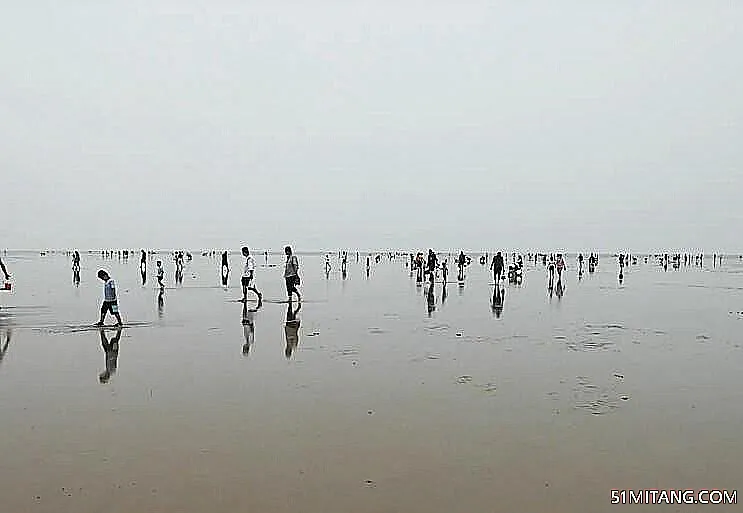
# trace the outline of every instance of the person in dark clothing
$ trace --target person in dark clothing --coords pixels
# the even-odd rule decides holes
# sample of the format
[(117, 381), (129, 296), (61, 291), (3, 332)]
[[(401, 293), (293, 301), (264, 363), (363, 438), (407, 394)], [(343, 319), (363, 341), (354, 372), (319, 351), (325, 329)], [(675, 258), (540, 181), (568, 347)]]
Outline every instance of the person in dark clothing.
[(491, 269), (494, 274), (494, 279), (497, 287), (497, 285), (503, 276), (504, 266), (504, 260), (501, 252), (497, 252), (492, 261), (491, 265)]
[(458, 277), (459, 281), (464, 281), (464, 268), (467, 262), (467, 258), (462, 250), (461, 252), (460, 250), (460, 254), (458, 257), (458, 261), (457, 259), (459, 273)]

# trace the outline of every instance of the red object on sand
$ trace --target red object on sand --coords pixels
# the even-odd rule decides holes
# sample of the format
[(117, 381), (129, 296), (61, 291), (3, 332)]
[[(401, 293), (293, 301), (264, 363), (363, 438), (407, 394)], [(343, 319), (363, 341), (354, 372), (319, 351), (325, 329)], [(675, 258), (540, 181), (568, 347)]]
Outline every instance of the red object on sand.
[(12, 286), (10, 281), (6, 281), (4, 284), (4, 290), (9, 291), (10, 291)]

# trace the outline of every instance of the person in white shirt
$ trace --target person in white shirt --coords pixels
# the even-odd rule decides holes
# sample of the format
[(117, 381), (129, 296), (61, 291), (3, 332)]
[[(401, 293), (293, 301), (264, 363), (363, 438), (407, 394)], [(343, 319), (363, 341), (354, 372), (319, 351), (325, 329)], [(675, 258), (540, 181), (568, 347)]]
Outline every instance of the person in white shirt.
[(262, 294), (257, 290), (253, 284), (255, 269), (255, 261), (250, 252), (248, 247), (242, 247), (242, 254), (246, 259), (243, 274), (241, 280), (243, 294), (242, 301), (247, 302), (247, 291), (249, 290), (257, 294), (259, 306), (262, 302)]
[(119, 311), (116, 290), (116, 285), (114, 281), (105, 270), (99, 270), (97, 275), (104, 283), (104, 300), (101, 309), (100, 319), (96, 326), (103, 326), (106, 314), (109, 312), (117, 319), (117, 325), (120, 326), (123, 324)]

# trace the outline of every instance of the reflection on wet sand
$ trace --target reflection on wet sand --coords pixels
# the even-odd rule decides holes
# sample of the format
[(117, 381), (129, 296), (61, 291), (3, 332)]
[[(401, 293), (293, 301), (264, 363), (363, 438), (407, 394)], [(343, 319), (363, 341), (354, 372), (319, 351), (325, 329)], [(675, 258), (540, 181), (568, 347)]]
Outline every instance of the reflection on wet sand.
[(287, 304), (286, 316), (286, 320), (284, 328), (286, 344), (285, 353), (286, 358), (290, 358), (298, 346), (299, 342), (299, 338), (300, 318), (297, 316), (301, 308), (301, 303), (298, 302), (295, 310), (291, 301)]
[(164, 287), (161, 286), (159, 289), (157, 299), (157, 309), (158, 317), (161, 321), (164, 315)]
[(244, 344), (242, 350), (243, 356), (249, 356), (250, 351), (255, 342), (255, 315), (262, 306), (262, 302), (259, 301), (255, 309), (248, 309), (248, 301), (243, 301), (241, 323), (243, 327)]
[(501, 290), (499, 283), (494, 284), (494, 291), (491, 303), (491, 307), (494, 314), (496, 318), (500, 318), (502, 314), (504, 305), (505, 295), (505, 289)]
[(115, 335), (109, 340), (108, 335), (105, 329), (100, 329), (99, 332), (101, 344), (105, 357), (105, 370), (99, 374), (99, 380), (101, 384), (106, 384), (117, 371), (119, 352), (119, 344), (122, 333), (122, 328), (117, 328)]
[(13, 331), (12, 327), (7, 323), (7, 319), (4, 319), (2, 315), (0, 315), (0, 364), (2, 364), (8, 350), (10, 342), (12, 337)]
[[(549, 276), (537, 257), (525, 260), (523, 285), (503, 279), (497, 288), (487, 265), (470, 266), (460, 296), (426, 276), (418, 289), (404, 260), (371, 260), (375, 274), (365, 281), (365, 257), (349, 267), (345, 282), (341, 265), (326, 281), (322, 256), (302, 258), (306, 303), (284, 303), (283, 267), (259, 269), (258, 279), (269, 300), (264, 306), (235, 302), (237, 289), (221, 290), (218, 253), (189, 263), (189, 286), (168, 288), (168, 322), (152, 322), (164, 316), (165, 289), (142, 288), (136, 260), (106, 263), (120, 279), (122, 308), (131, 313), (133, 327), (102, 332), (86, 324), (101, 291), (96, 287), (69, 287), (69, 267), (48, 265), (53, 257), (12, 264), (22, 286), (2, 298), (0, 313), (0, 382), (2, 511), (38, 513), (96, 513), (104, 503), (114, 513), (137, 511), (197, 513), (209, 511), (329, 512), (425, 511), (429, 513), (504, 511), (557, 512), (605, 511), (607, 491), (618, 484), (734, 488), (743, 472), (743, 445), (737, 443), (743, 412), (733, 406), (743, 400), (740, 298), (743, 264), (733, 271), (664, 271), (656, 264), (632, 266), (631, 287), (617, 288), (617, 268), (588, 259), (588, 271), (580, 284), (573, 269), (553, 279), (553, 309), (544, 295)], [(48, 283), (62, 283), (43, 297), (46, 307), (32, 307)], [(118, 368), (121, 341), (125, 344), (125, 366)], [(256, 323), (260, 322), (261, 344), (256, 345)], [(90, 384), (93, 371), (103, 386)]]

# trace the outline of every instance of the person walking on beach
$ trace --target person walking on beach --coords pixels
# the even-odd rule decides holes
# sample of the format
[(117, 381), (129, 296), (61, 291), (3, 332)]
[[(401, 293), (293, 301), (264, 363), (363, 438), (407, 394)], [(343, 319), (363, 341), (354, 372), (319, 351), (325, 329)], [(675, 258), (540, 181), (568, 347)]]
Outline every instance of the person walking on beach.
[(503, 276), (504, 264), (503, 256), (499, 250), (493, 257), (491, 265), (491, 269), (494, 274), (494, 279), (497, 287), (498, 283)]
[(430, 275), (430, 282), (433, 283), (435, 278), (437, 263), (437, 257), (433, 250), (429, 249), (427, 265), (428, 265), (428, 272)]
[(0, 257), (0, 269), (2, 272), (6, 281), (9, 280), (10, 280), (11, 275), (8, 272), (4, 263)]
[(561, 253), (557, 255), (556, 266), (556, 268), (558, 276), (558, 284), (561, 280), (562, 273), (566, 266), (563, 257)]
[(80, 262), (81, 260), (79, 252), (76, 250), (73, 254), (73, 263), (72, 267), (73, 273), (73, 283), (75, 286), (79, 286), (81, 280), (80, 275)]
[(284, 277), (285, 277), (286, 288), (288, 296), (288, 301), (292, 302), (292, 293), (296, 294), (301, 303), (301, 295), (296, 287), (300, 284), (300, 280), (298, 272), (299, 265), (297, 257), (293, 254), (290, 246), (285, 246), (285, 252), (286, 256), (285, 271)]
[(460, 254), (458, 258), (458, 272), (459, 270), (458, 278), (460, 282), (464, 281), (464, 268), (466, 264), (466, 257), (463, 251), (460, 251)]
[(550, 255), (550, 258), (548, 266), (549, 282), (548, 286), (550, 290), (553, 288), (554, 279), (555, 271), (555, 264), (554, 257)]
[(104, 300), (101, 307), (100, 320), (94, 325), (99, 326), (103, 326), (106, 314), (109, 312), (117, 319), (117, 326), (123, 325), (119, 310), (117, 299), (116, 285), (115, 282), (105, 270), (99, 270), (97, 274), (98, 278), (104, 282)]
[(228, 252), (224, 251), (221, 256), (222, 263), (221, 264), (221, 271), (223, 278), (223, 280), (225, 276), (229, 275), (229, 271)]
[(164, 270), (162, 266), (162, 262), (161, 260), (157, 260), (156, 264), (157, 268), (157, 272), (156, 276), (157, 276), (158, 283), (161, 289), (164, 288), (164, 284), (163, 280), (164, 278)]
[(447, 282), (448, 272), (448, 259), (445, 259), (442, 264), (442, 271), (444, 288)]
[(241, 250), (242, 254), (246, 259), (243, 274), (241, 280), (242, 289), (243, 291), (242, 302), (247, 302), (247, 291), (250, 290), (256, 294), (258, 298), (258, 305), (260, 306), (262, 302), (262, 295), (255, 287), (252, 283), (254, 279), (255, 268), (256, 266), (255, 261), (250, 252), (248, 247), (242, 247)]
[(417, 274), (416, 277), (416, 283), (418, 284), (422, 283), (424, 270), (423, 269), (424, 266), (423, 255), (421, 252), (417, 252), (415, 260), (415, 266)]

